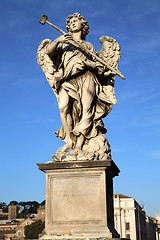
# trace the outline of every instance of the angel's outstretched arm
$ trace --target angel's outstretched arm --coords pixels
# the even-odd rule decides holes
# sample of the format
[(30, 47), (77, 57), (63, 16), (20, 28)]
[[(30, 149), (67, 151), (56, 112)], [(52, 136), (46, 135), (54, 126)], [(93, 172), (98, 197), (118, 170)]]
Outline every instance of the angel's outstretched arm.
[(45, 54), (46, 54), (50, 57), (54, 56), (56, 54), (57, 46), (59, 43), (58, 39), (55, 40), (47, 46), (45, 50)]
[(57, 47), (59, 43), (63, 43), (68, 40), (70, 40), (73, 38), (68, 34), (64, 34), (66, 35), (62, 35), (56, 39), (50, 44), (48, 45), (45, 51), (46, 54), (50, 57), (54, 56), (56, 53)]

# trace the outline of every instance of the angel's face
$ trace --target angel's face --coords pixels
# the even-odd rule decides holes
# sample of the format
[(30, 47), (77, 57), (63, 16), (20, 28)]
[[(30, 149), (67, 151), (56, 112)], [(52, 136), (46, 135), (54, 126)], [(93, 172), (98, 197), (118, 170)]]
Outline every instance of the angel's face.
[(72, 33), (77, 32), (81, 31), (82, 27), (82, 22), (78, 17), (74, 17), (70, 19), (70, 25), (69, 23), (70, 32), (74, 32)]

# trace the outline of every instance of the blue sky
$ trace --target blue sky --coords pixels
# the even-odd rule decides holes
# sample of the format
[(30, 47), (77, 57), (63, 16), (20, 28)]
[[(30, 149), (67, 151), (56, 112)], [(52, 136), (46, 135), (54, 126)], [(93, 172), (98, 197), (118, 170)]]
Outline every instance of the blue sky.
[(46, 14), (51, 22), (65, 30), (65, 20), (68, 15), (75, 12), (81, 13), (89, 21), (90, 30), (87, 40), (93, 44), (98, 52), (102, 48), (99, 39), (102, 35), (111, 36), (119, 42), (122, 54), (119, 65), (120, 70), (127, 78), (127, 82), (116, 76), (115, 90), (118, 103), (104, 120), (105, 125), (108, 130), (106, 135), (111, 146), (113, 159), (121, 171), (120, 176), (114, 179), (114, 192), (122, 193), (133, 197), (139, 202), (143, 202), (147, 214), (153, 216), (160, 211), (160, 193), (159, 189), (160, 181), (159, 175), (160, 169), (160, 79), (159, 75), (160, 63), (160, 0), (154, 0), (103, 0), (83, 0), (79, 1), (71, 0), (14, 0), (1, 0), (0, 5), (1, 10), (0, 21), (0, 46), (1, 50), (0, 61), (0, 110), (1, 114), (0, 121), (0, 159), (1, 163), (0, 172), (0, 200), (8, 203), (12, 200), (22, 201), (35, 200), (41, 203), (45, 198), (45, 174), (39, 171), (36, 163), (51, 161), (52, 154), (64, 143), (54, 136), (54, 132), (60, 127), (61, 123), (59, 112), (55, 96), (50, 88), (40, 67), (36, 61), (36, 51), (41, 40), (48, 38), (53, 40), (59, 36), (59, 32), (47, 25), (39, 25), (40, 14)]

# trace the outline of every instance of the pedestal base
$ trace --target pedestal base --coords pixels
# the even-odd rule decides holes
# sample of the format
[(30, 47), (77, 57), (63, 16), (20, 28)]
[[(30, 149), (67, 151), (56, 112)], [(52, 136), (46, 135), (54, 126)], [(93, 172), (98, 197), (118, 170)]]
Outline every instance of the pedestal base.
[(116, 238), (100, 237), (94, 238), (96, 237), (92, 238), (94, 237), (87, 238), (89, 237), (83, 238), (85, 237), (79, 237), (79, 238), (75, 236), (71, 237), (68, 236), (67, 238), (67, 236), (63, 237), (59, 237), (55, 238), (54, 236), (50, 235), (42, 234), (44, 235), (38, 238), (41, 240), (128, 240), (125, 238)]
[(46, 174), (46, 208), (45, 229), (39, 238), (42, 240), (59, 240), (66, 239), (64, 240), (79, 239), (99, 239), (99, 238), (107, 240), (116, 238), (120, 239), (118, 234), (114, 227), (113, 193), (113, 183), (112, 178), (118, 174), (119, 170), (112, 160), (107, 161), (69, 162), (53, 162), (38, 164), (40, 170), (44, 171)]

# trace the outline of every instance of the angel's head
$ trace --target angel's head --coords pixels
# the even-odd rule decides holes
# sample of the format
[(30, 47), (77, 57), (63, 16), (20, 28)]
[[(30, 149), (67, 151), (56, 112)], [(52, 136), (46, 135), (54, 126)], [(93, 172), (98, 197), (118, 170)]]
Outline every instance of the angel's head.
[(77, 31), (81, 31), (81, 36), (83, 40), (84, 40), (89, 31), (89, 27), (88, 23), (82, 15), (78, 13), (74, 13), (74, 14), (68, 16), (67, 20), (66, 21), (66, 30), (70, 32)]

